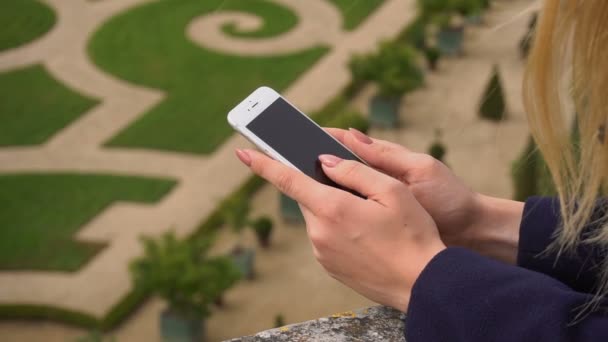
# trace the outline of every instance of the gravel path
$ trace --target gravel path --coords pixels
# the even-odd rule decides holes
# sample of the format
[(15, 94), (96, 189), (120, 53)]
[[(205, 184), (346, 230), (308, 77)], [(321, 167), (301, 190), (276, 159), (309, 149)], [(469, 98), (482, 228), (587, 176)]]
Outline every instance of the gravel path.
[[(77, 235), (78, 240), (108, 242), (109, 246), (76, 273), (19, 271), (15, 272), (0, 272), (0, 303), (23, 303), (49, 305), (85, 312), (99, 316), (103, 315), (128, 292), (131, 286), (127, 267), (128, 261), (140, 254), (138, 235), (157, 235), (171, 228), (181, 235), (188, 235), (215, 208), (219, 200), (231, 192), (250, 175), (233, 156), (234, 147), (248, 144), (241, 137), (233, 136), (209, 157), (154, 151), (103, 148), (101, 144), (135, 120), (148, 109), (163, 99), (163, 92), (130, 84), (103, 73), (87, 58), (86, 45), (92, 34), (110, 17), (145, 2), (145, 0), (84, 1), (45, 0), (57, 13), (58, 20), (52, 31), (35, 42), (0, 54), (0, 71), (42, 63), (52, 75), (73, 89), (101, 100), (100, 104), (39, 147), (0, 148), (0, 172), (98, 172), (129, 175), (165, 177), (179, 180), (177, 187), (158, 203), (151, 205), (116, 203), (85, 225)], [(331, 42), (331, 51), (290, 87), (284, 94), (307, 112), (318, 109), (339, 92), (350, 80), (345, 64), (352, 51), (367, 51), (373, 49), (378, 40), (394, 36), (407, 24), (414, 7), (414, 0), (388, 0), (385, 4), (354, 32), (341, 34), (339, 39)], [(295, 0), (278, 0), (304, 19), (302, 25), (309, 25), (315, 12), (333, 27), (341, 27), (341, 21), (337, 11), (320, 0), (316, 0), (307, 5)], [(307, 35), (300, 34), (289, 41), (289, 49), (310, 47)], [(224, 38), (225, 45), (215, 48), (230, 51), (238, 42)], [(293, 32), (300, 32), (302, 28), (296, 27)]]
[[(425, 151), (432, 140), (434, 128), (442, 128), (448, 149), (447, 161), (451, 168), (477, 191), (504, 197), (511, 196), (511, 184), (508, 176), (512, 161), (523, 146), (528, 132), (520, 96), (523, 64), (518, 55), (517, 43), (526, 28), (530, 6), (538, 0), (498, 1), (486, 17), (485, 26), (469, 30), (464, 58), (442, 60), (439, 73), (428, 74), (425, 87), (408, 96), (402, 108), (403, 126), (395, 130), (372, 130), (371, 135), (399, 142), (415, 150)], [(226, 294), (227, 308), (215, 311), (207, 323), (209, 342), (249, 334), (272, 327), (274, 314), (283, 313), (288, 323), (307, 320), (367, 305), (367, 301), (328, 277), (314, 259), (303, 227), (278, 225), (272, 250), (258, 252), (258, 280), (240, 283)], [(288, 90), (287, 95), (307, 110), (314, 108), (315, 96), (327, 99), (317, 88), (335, 91), (349, 80), (343, 65), (348, 50), (358, 48), (359, 42), (349, 41), (338, 46)], [(163, 166), (153, 162), (159, 155), (151, 151), (148, 172), (159, 175), (170, 174), (181, 180), (187, 179), (187, 172), (175, 176), (173, 168), (179, 169), (178, 163), (198, 163), (201, 173), (215, 160), (224, 181), (244, 179), (246, 172), (224, 177), (226, 171), (240, 172), (244, 169), (233, 160), (231, 148), (241, 143), (234, 137), (208, 160), (171, 154), (161, 154), (174, 166)], [(502, 123), (496, 124), (478, 120), (476, 108), (492, 66), (496, 63), (500, 66), (509, 109), (509, 118)], [(82, 330), (51, 323), (28, 323), (0, 323), (0, 334), (5, 341), (67, 341), (83, 334)], [(151, 299), (113, 334), (120, 341), (159, 341), (158, 315), (165, 305), (159, 299)], [(90, 239), (102, 239), (113, 234), (117, 243), (126, 239), (113, 229), (120, 226), (125, 213), (140, 209), (142, 215), (157, 212), (159, 207), (124, 207), (118, 204), (97, 218), (101, 223), (96, 227), (85, 227), (79, 235), (91, 234)], [(392, 20), (407, 18), (408, 1), (390, 1), (354, 34), (389, 29), (382, 26)], [(113, 167), (104, 167), (103, 158), (110, 158), (120, 172), (130, 173), (128, 159), (133, 151), (118, 150), (112, 154), (105, 152), (99, 159), (89, 158), (84, 166), (76, 162), (69, 167), (112, 171)], [(255, 214), (272, 215), (277, 223), (277, 191), (266, 186), (256, 196), (253, 202)], [(216, 253), (227, 251), (234, 243), (234, 236), (227, 230), (223, 230), (214, 248)], [(174, 193), (187, 192), (186, 188), (202, 186), (205, 177), (209, 187), (209, 178), (205, 176), (182, 184)], [(370, 87), (355, 101), (355, 105), (366, 112), (368, 100), (373, 91)], [(134, 246), (121, 245), (111, 255), (115, 267), (126, 261), (118, 253)], [(189, 201), (198, 202), (210, 196), (205, 190), (203, 194), (193, 194)], [(107, 220), (116, 219), (115, 223), (102, 225), (105, 215)], [(170, 221), (175, 219), (171, 212), (164, 213)], [(246, 243), (253, 243), (253, 236), (246, 235)], [(6, 163), (0, 150), (0, 167)], [(188, 203), (184, 211), (191, 210), (194, 203)], [(400, 8), (399, 16), (388, 15)], [(25, 163), (18, 168), (26, 170), (29, 164)], [(59, 154), (55, 158), (70, 158)], [(212, 206), (213, 202), (200, 205)]]

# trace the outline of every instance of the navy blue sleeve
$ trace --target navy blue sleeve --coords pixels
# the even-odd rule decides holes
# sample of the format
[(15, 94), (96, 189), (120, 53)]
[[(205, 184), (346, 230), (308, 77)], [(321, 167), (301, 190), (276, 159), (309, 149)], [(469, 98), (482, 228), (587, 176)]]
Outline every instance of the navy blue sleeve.
[[(564, 283), (578, 292), (593, 293), (597, 288), (601, 271), (602, 264), (606, 258), (606, 248), (591, 244), (580, 244), (575, 251), (564, 253), (558, 257), (555, 252), (549, 253), (545, 252), (552, 241), (559, 226), (560, 218), (559, 201), (555, 198), (531, 197), (526, 201), (521, 222), (517, 263), (521, 267), (546, 274)], [(584, 229), (581, 239), (588, 237), (599, 228), (598, 220), (604, 214), (606, 201), (601, 199), (588, 222), (592, 222)]]
[(598, 310), (574, 321), (578, 308), (591, 300), (590, 295), (575, 291), (561, 282), (546, 275), (486, 258), (462, 248), (448, 248), (435, 256), (425, 268), (414, 285), (406, 318), (405, 337), (408, 342), (435, 342), (520, 341), (543, 342), (577, 341), (581, 342), (598, 341), (608, 341), (608, 313)]

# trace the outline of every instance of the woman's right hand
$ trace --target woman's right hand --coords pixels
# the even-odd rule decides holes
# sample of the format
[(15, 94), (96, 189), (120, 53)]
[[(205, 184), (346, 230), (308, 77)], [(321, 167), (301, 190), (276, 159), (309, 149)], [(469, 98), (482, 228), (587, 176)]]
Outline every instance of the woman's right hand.
[(327, 127), (328, 132), (363, 159), (371, 166), (399, 180), (407, 185), (418, 201), (431, 216), (436, 223), (444, 243), (449, 246), (462, 246), (511, 263), (515, 261), (523, 203), (493, 198), (479, 194), (473, 191), (448, 168), (444, 164), (427, 154), (415, 153), (400, 145), (379, 139), (374, 139), (355, 129), (345, 130)]

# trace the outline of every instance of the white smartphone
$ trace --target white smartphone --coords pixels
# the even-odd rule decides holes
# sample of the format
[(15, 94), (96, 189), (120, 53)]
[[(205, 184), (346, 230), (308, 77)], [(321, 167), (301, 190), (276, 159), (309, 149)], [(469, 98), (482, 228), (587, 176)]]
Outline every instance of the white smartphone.
[(278, 93), (269, 87), (260, 87), (251, 94), (228, 113), (228, 123), (237, 131), (272, 158), (281, 162), (302, 172), (321, 183), (339, 188), (360, 196), (357, 192), (339, 186), (324, 174), (318, 157), (322, 154), (331, 154), (344, 159), (355, 160), (364, 163), (360, 158), (329, 134), (316, 123), (290, 103)]

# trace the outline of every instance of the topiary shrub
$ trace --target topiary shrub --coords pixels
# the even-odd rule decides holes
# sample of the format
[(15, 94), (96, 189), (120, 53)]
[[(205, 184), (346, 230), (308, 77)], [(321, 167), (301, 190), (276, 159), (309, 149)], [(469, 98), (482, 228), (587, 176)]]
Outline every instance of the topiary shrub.
[(273, 222), (270, 218), (266, 216), (262, 216), (251, 222), (251, 227), (254, 231), (256, 235), (259, 245), (264, 248), (268, 248), (270, 245), (270, 238), (272, 233), (273, 227)]
[(417, 63), (417, 51), (410, 46), (398, 41), (386, 41), (381, 43), (376, 53), (360, 56), (354, 56), (350, 64), (354, 79), (358, 77), (366, 81), (375, 83), (378, 87), (378, 93), (370, 103), (370, 123), (377, 126), (388, 127), (397, 127), (401, 98), (404, 94), (420, 87), (423, 83), (424, 75)]
[(430, 155), (436, 159), (442, 162), (444, 162), (444, 157), (446, 153), (446, 148), (444, 144), (442, 143), (441, 138), (441, 132), (438, 128), (435, 132), (435, 139), (434, 141), (429, 148), (428, 153)]
[(405, 44), (393, 41), (385, 41), (380, 44), (378, 52), (373, 54), (365, 55), (354, 55), (349, 65), (353, 78), (373, 82), (378, 84), (380, 95), (387, 97), (398, 97), (421, 86), (423, 82), (424, 76), (416, 62), (416, 50)]
[(494, 121), (501, 121), (505, 116), (506, 112), (506, 108), (503, 89), (501, 84), (498, 67), (495, 65), (493, 69), (491, 78), (483, 94), (479, 108), (479, 113), (480, 117), (486, 119)]
[(285, 324), (285, 322), (283, 314), (279, 313), (280, 314), (275, 315), (274, 323), (274, 327), (277, 328), (283, 327)]
[(531, 48), (533, 40), (536, 30), (536, 26), (538, 18), (538, 13), (534, 13), (531, 18), (528, 25), (528, 30), (522, 38), (519, 43), (520, 54), (522, 58), (526, 58)]
[(438, 48), (434, 47), (426, 47), (423, 51), (428, 65), (430, 70), (432, 71), (436, 71), (438, 62), (441, 55), (441, 51)]
[(480, 15), (485, 5), (479, 0), (451, 0), (451, 6), (455, 11), (464, 16), (469, 16)]
[(397, 41), (403, 44), (408, 44), (417, 48), (418, 49), (423, 49), (426, 45), (426, 32), (427, 20), (424, 16), (420, 15), (414, 20), (410, 23), (404, 31), (398, 36)]
[(417, 3), (418, 9), (422, 17), (429, 18), (435, 15), (450, 12), (453, 8), (451, 4), (453, 0), (418, 0)]
[(514, 199), (518, 201), (524, 201), (529, 197), (538, 194), (538, 179), (537, 175), (538, 171), (538, 159), (536, 146), (532, 137), (529, 137), (526, 146), (521, 155), (513, 164), (511, 173), (514, 187)]
[(511, 172), (514, 188), (514, 199), (520, 201), (524, 201), (529, 197), (537, 195), (554, 195), (556, 192), (552, 179), (544, 160), (532, 137), (529, 137), (526, 146), (517, 160), (513, 163)]

